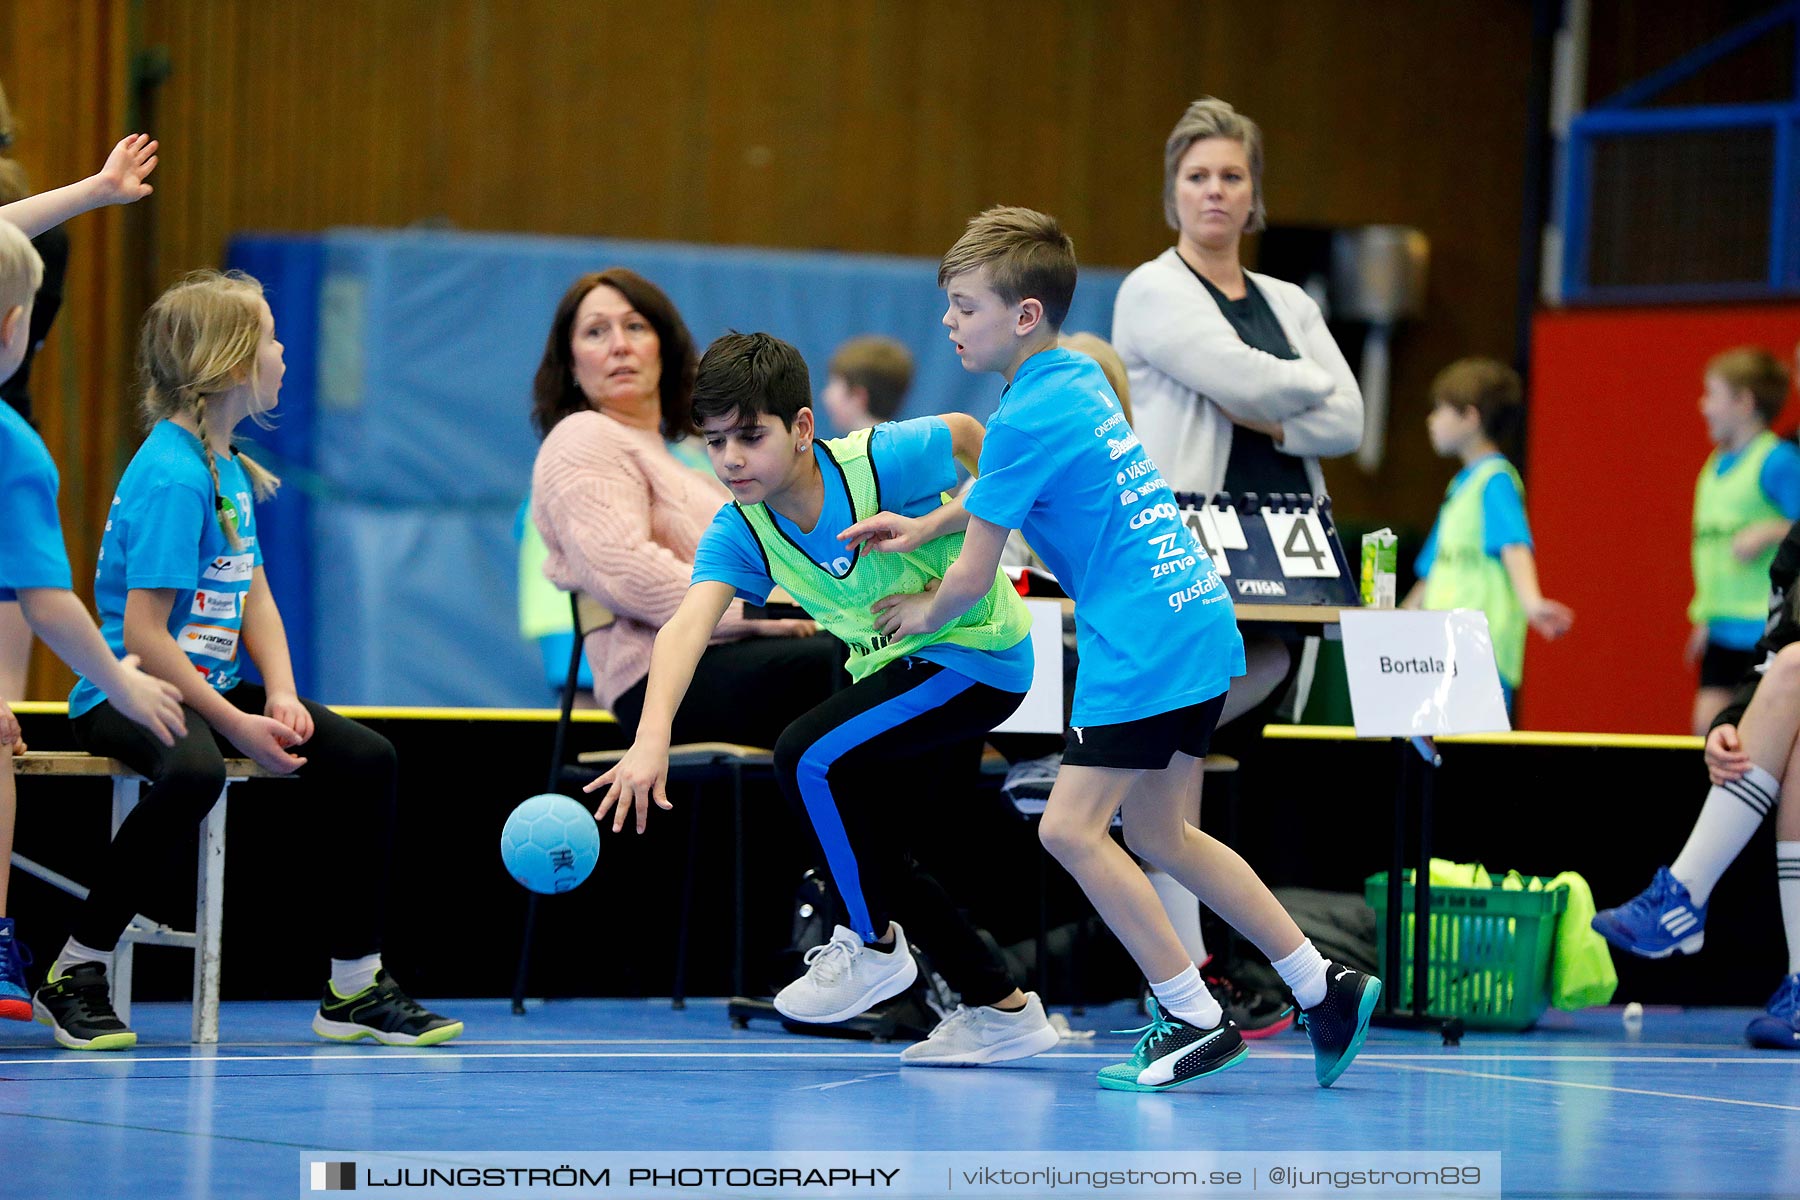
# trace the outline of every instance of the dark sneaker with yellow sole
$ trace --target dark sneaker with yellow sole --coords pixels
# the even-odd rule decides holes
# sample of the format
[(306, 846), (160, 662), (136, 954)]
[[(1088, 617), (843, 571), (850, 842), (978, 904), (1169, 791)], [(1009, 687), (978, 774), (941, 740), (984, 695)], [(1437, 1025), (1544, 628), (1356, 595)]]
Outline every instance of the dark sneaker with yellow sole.
[(67, 1049), (101, 1051), (129, 1049), (137, 1044), (137, 1035), (121, 1022), (111, 1004), (105, 966), (98, 963), (77, 963), (60, 976), (48, 980), (35, 994), (32, 1011), (37, 1021), (52, 1027), (56, 1041)]
[(328, 982), (321, 1005), (312, 1022), (315, 1033), (326, 1039), (346, 1042), (370, 1038), (384, 1045), (431, 1046), (456, 1038), (464, 1031), (463, 1023), (431, 1012), (403, 992), (384, 968), (378, 972), (374, 984), (350, 997), (341, 997)]

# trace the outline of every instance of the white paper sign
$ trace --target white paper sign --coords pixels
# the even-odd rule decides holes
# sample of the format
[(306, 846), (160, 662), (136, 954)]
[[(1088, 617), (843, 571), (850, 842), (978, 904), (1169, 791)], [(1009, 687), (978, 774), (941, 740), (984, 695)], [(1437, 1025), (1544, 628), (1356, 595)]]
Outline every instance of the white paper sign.
[(1415, 611), (1352, 609), (1341, 612), (1340, 625), (1356, 732), (1359, 737), (1408, 737), (1509, 731), (1510, 727), (1486, 618), (1479, 610)]
[(1001, 733), (1045, 733), (1062, 735), (1064, 731), (1063, 617), (1060, 601), (1027, 598), (1024, 602), (1033, 619), (1031, 639), (1034, 662), (1033, 683), (1020, 707), (994, 730)]

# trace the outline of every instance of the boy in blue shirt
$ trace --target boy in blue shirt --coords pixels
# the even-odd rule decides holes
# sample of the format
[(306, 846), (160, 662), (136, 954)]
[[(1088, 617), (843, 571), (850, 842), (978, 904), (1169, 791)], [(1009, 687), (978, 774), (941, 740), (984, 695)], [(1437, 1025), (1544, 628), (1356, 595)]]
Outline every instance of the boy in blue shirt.
[(1689, 665), (1698, 664), (1700, 677), (1692, 714), (1692, 733), (1706, 737), (1716, 715), (1731, 701), (1733, 690), (1758, 661), (1754, 648), (1764, 632), (1769, 594), (1768, 577), (1777, 548), (1800, 513), (1800, 450), (1769, 429), (1788, 399), (1788, 374), (1781, 361), (1762, 347), (1744, 346), (1719, 354), (1707, 364), (1699, 409), (1715, 447), (1696, 480), (1691, 557), (1695, 591), (1687, 613), (1692, 629), (1685, 652)]
[(943, 322), (966, 370), (998, 372), (1009, 384), (988, 427), (977, 480), (963, 501), (918, 516), (884, 513), (845, 532), (851, 546), (901, 548), (966, 525), (962, 551), (937, 588), (887, 597), (876, 606), (889, 637), (937, 630), (977, 601), (1012, 529), (1019, 528), (1074, 600), (1080, 657), (1070, 738), (1039, 829), (1044, 846), (1070, 871), (1152, 984), (1151, 1019), (1130, 1060), (1099, 1072), (1102, 1087), (1132, 1091), (1164, 1091), (1240, 1063), (1248, 1048), (1203, 982), (1145, 875), (1108, 834), (1113, 814), (1122, 810), (1125, 840), (1132, 852), (1177, 879), (1266, 953), (1301, 1005), (1313, 1040), (1318, 1083), (1329, 1087), (1361, 1047), (1381, 985), (1374, 977), (1325, 961), (1242, 857), (1182, 819), (1183, 802), (1201, 787), (1201, 763), (1231, 679), (1244, 671), (1243, 649), (1229, 599), (1212, 564), (1164, 490), (1144, 488), (1155, 469), (1133, 434), (1102, 371), (1091, 358), (1057, 347), (1057, 332), (1072, 299), (1077, 272), (1072, 244), (1053, 219), (1028, 209), (1001, 207), (980, 214), (942, 260), (938, 277), (950, 300)]
[(1059, 1040), (1036, 995), (1016, 988), (1003, 964), (940, 886), (913, 861), (902, 831), (908, 822), (937, 820), (929, 786), (942, 780), (975, 777), (981, 739), (1020, 705), (1032, 678), (1029, 614), (1008, 581), (990, 564), (986, 583), (961, 618), (921, 636), (898, 638), (880, 632), (874, 606), (893, 591), (936, 585), (962, 539), (954, 535), (876, 555), (840, 540), (841, 531), (889, 506), (909, 515), (936, 510), (956, 480), (956, 458), (972, 465), (981, 449), (981, 425), (963, 413), (883, 424), (829, 442), (817, 439), (806, 363), (793, 347), (766, 334), (730, 334), (713, 343), (700, 362), (692, 408), (715, 472), (733, 495), (697, 544), (691, 587), (655, 643), (638, 735), (626, 758), (587, 788), (611, 787), (596, 809), (620, 831), (633, 807), (642, 833), (650, 801), (667, 810), (665, 781), (672, 720), (715, 627), (735, 596), (762, 605), (777, 584), (851, 651), (847, 669), (855, 681), (790, 724), (773, 749), (783, 793), (808, 819), (850, 922), (805, 956), (809, 970), (775, 996), (775, 1008), (792, 1021), (841, 1022), (908, 988), (918, 973), (896, 915), (903, 914), (962, 1003), (923, 1041), (902, 1052), (903, 1066), (968, 1066), (1026, 1057), (1052, 1047)]
[[(0, 532), (0, 603), (19, 603), (29, 627), (74, 669), (106, 681), (121, 700), (121, 710), (167, 744), (185, 727), (176, 689), (136, 670), (136, 658), (115, 659), (80, 600), (75, 596), (57, 508), (58, 473), (46, 447), (36, 431), (11, 407), (0, 403)], [(25, 750), (16, 719), (0, 695), (0, 1017), (29, 1021), (33, 1013), (24, 973), (24, 958), (6, 907), (16, 806), (12, 756)], [(10, 377), (23, 359), (29, 337), (30, 309), (41, 280), (42, 262), (23, 230), (0, 218), (0, 383)]]
[(1520, 684), (1527, 626), (1551, 641), (1568, 631), (1574, 618), (1571, 609), (1542, 595), (1524, 505), (1522, 480), (1498, 449), (1521, 407), (1522, 387), (1514, 370), (1493, 359), (1465, 358), (1443, 369), (1432, 383), (1428, 431), (1434, 449), (1440, 456), (1458, 458), (1463, 467), (1448, 485), (1444, 503), (1416, 563), (1417, 582), (1401, 607), (1430, 609), (1475, 608), (1486, 613), (1503, 692), (1509, 706)]

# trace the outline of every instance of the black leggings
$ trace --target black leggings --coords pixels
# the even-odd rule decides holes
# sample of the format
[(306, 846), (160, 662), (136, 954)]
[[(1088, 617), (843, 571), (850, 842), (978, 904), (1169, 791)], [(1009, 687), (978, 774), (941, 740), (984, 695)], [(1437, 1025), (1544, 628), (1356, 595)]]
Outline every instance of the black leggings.
[[(242, 754), (192, 709), (183, 707), (188, 731), (170, 748), (105, 701), (71, 721), (77, 743), (90, 754), (118, 759), (151, 781), (102, 856), (96, 882), (73, 922), (73, 938), (94, 950), (111, 950), (133, 916), (158, 897), (161, 879), (193, 871), (190, 849), (194, 831), (219, 798), (225, 782), (224, 758)], [(296, 773), (306, 784), (282, 784), (281, 788), (304, 787), (308, 796), (293, 825), (304, 834), (316, 830), (316, 903), (331, 957), (350, 961), (380, 950), (396, 810), (397, 758), (392, 744), (381, 735), (314, 702), (302, 700), (316, 727), (310, 740), (292, 750), (309, 761)], [(266, 698), (262, 687), (241, 682), (223, 696), (239, 710), (261, 715)]]
[(936, 968), (969, 1006), (992, 1005), (1015, 987), (1006, 969), (941, 886), (914, 860), (902, 829), (911, 822), (926, 822), (924, 840), (953, 835), (960, 814), (931, 802), (933, 795), (960, 793), (953, 781), (975, 781), (984, 736), (1019, 707), (1024, 694), (1001, 691), (920, 659), (910, 658), (892, 663), (828, 699), (795, 721), (775, 743), (775, 763), (784, 794), (809, 817), (823, 864), (844, 903), (851, 927), (870, 943), (885, 932), (891, 915), (902, 917), (909, 936), (927, 949)]
[[(707, 647), (672, 724), (672, 743), (722, 741), (770, 749), (788, 725), (850, 681), (842, 666), (846, 652), (844, 643), (827, 634), (801, 638), (754, 637)], [(627, 737), (635, 738), (646, 695), (647, 678), (620, 695), (611, 709)]]

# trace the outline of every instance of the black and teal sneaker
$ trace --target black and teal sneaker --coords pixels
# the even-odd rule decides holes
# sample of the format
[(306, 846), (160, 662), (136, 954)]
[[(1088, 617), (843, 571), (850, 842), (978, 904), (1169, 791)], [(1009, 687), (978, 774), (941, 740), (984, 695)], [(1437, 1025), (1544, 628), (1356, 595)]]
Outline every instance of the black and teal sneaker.
[(1150, 1024), (1138, 1029), (1114, 1031), (1124, 1033), (1142, 1033), (1130, 1060), (1101, 1069), (1098, 1073), (1099, 1084), (1106, 1089), (1142, 1092), (1161, 1092), (1238, 1065), (1249, 1052), (1234, 1023), (1223, 1017), (1219, 1026), (1206, 1030), (1164, 1013), (1153, 996), (1146, 1001)]
[(350, 997), (341, 997), (328, 982), (321, 1005), (313, 1020), (313, 1030), (321, 1037), (337, 1041), (354, 1041), (369, 1037), (384, 1045), (431, 1046), (456, 1038), (464, 1031), (463, 1023), (430, 1012), (402, 991), (386, 969), (377, 972), (375, 983)]
[(1333, 963), (1327, 963), (1326, 996), (1320, 1003), (1301, 1012), (1300, 1023), (1307, 1029), (1314, 1048), (1316, 1076), (1320, 1087), (1330, 1087), (1348, 1067), (1363, 1045), (1382, 986), (1378, 977)]
[(32, 1012), (39, 1022), (52, 1027), (56, 1041), (67, 1049), (102, 1051), (129, 1049), (137, 1044), (137, 1035), (121, 1022), (111, 1004), (105, 966), (98, 963), (85, 962), (75, 964), (64, 974), (49, 979), (35, 993)]

